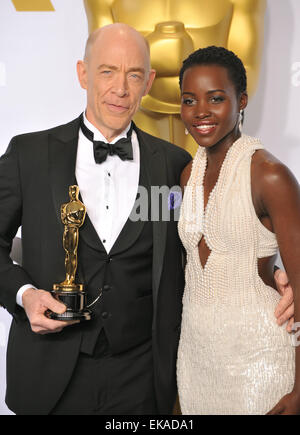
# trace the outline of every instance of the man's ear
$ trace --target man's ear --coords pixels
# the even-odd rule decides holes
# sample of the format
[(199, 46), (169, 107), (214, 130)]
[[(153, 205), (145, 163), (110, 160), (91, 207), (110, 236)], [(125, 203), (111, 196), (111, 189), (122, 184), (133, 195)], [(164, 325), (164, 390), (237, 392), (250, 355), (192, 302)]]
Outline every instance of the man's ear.
[(154, 69), (151, 69), (149, 75), (145, 90), (143, 94), (143, 96), (147, 95), (148, 94), (150, 90), (152, 85), (155, 78), (156, 72)]
[(77, 63), (77, 74), (80, 85), (83, 89), (87, 89), (87, 66), (86, 62), (79, 60)]

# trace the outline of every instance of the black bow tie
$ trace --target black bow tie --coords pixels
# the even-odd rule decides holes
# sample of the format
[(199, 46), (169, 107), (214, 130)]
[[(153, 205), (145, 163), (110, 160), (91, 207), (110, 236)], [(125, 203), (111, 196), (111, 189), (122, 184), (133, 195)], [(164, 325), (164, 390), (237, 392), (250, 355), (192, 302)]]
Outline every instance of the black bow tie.
[(102, 141), (94, 141), (94, 135), (87, 127), (84, 123), (83, 119), (83, 115), (81, 113), (80, 120), (80, 126), (83, 133), (89, 140), (93, 142), (94, 156), (96, 163), (101, 163), (105, 161), (108, 155), (117, 155), (123, 160), (133, 160), (133, 151), (132, 147), (131, 138), (133, 127), (133, 122), (132, 122), (126, 138), (121, 138), (114, 144), (107, 143)]

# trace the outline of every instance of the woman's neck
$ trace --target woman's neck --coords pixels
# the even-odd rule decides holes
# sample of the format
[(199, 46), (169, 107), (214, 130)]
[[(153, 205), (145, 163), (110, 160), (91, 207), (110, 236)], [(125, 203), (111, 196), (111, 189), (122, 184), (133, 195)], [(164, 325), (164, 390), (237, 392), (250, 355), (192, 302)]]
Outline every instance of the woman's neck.
[(223, 162), (228, 151), (235, 141), (239, 139), (241, 136), (240, 130), (235, 128), (220, 141), (211, 147), (206, 149), (208, 166), (212, 168), (217, 168), (221, 166)]

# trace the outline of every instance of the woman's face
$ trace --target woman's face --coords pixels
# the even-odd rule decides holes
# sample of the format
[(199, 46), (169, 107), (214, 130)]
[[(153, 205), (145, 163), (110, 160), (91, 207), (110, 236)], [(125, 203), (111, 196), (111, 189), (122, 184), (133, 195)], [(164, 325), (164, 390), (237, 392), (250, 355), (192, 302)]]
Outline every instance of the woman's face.
[(197, 65), (187, 69), (184, 73), (182, 83), (181, 117), (186, 127), (189, 132), (200, 146), (210, 147), (227, 138), (233, 141), (237, 139), (238, 134), (239, 114), (247, 105), (247, 94), (243, 92), (242, 96), (238, 96), (234, 85), (228, 76), (227, 68), (217, 65)]

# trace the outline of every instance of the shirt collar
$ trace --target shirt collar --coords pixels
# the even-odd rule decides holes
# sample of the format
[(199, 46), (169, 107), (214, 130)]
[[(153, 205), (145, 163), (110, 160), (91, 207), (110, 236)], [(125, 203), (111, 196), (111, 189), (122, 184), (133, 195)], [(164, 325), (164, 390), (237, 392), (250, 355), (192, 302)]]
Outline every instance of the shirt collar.
[[(108, 142), (107, 140), (101, 132), (92, 124), (87, 120), (85, 112), (83, 114), (83, 120), (85, 125), (93, 132), (94, 136), (94, 140), (99, 141)], [(129, 131), (131, 125), (131, 121), (128, 126), (115, 138), (109, 143), (113, 144), (116, 143), (119, 139), (128, 137), (127, 136), (127, 132)]]

